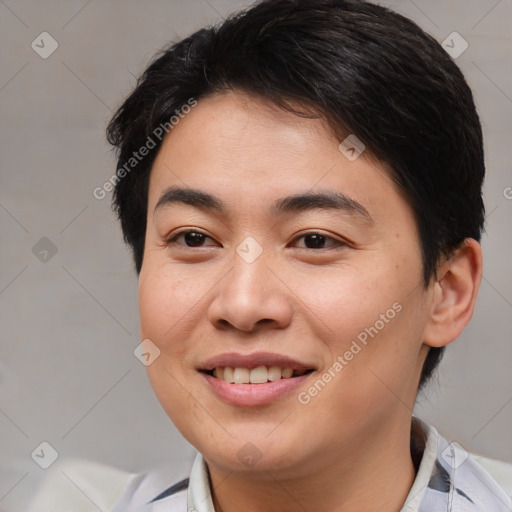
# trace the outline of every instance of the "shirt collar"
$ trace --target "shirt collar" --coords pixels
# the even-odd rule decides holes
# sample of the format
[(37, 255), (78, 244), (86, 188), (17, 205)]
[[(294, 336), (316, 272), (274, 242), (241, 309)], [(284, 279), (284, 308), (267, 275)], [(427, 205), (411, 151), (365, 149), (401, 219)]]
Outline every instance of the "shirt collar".
[(197, 512), (215, 512), (210, 487), (210, 482), (208, 468), (205, 460), (199, 452), (196, 456), (191, 472), (188, 490), (187, 503), (188, 510), (193, 510)]
[[(400, 512), (473, 512), (511, 512), (512, 499), (464, 449), (456, 443), (450, 443), (440, 435), (434, 427), (413, 416), (411, 430), (411, 449), (421, 455), (421, 461), (413, 484)], [(215, 512), (211, 495), (209, 474), (206, 462), (202, 455), (198, 452), (191, 470), (187, 501), (188, 510), (199, 512)]]

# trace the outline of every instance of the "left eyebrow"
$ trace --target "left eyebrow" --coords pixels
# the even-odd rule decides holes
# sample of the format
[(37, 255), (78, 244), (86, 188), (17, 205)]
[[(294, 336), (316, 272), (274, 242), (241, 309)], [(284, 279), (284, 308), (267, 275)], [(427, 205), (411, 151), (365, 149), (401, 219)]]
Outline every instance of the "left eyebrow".
[[(340, 192), (328, 190), (324, 191), (301, 193), (278, 199), (271, 205), (270, 212), (275, 215), (287, 214), (293, 212), (302, 212), (315, 209), (336, 210), (358, 217), (367, 222), (374, 223), (368, 211), (362, 204)], [(199, 208), (205, 208), (226, 216), (227, 210), (225, 203), (220, 199), (210, 193), (197, 189), (188, 188), (170, 187), (162, 193), (154, 209), (154, 213), (168, 205), (180, 203)]]
[(301, 212), (314, 209), (337, 210), (360, 218), (369, 223), (373, 223), (373, 220), (368, 211), (363, 205), (346, 195), (340, 192), (328, 190), (329, 191), (311, 192), (293, 195), (277, 200), (270, 209), (273, 214), (279, 214), (293, 212)]

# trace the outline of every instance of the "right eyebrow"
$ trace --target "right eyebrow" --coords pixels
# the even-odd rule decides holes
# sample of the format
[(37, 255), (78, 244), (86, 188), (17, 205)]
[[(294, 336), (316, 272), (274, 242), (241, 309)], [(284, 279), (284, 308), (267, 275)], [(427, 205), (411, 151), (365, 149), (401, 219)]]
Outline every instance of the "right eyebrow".
[(202, 207), (207, 209), (214, 210), (221, 214), (226, 215), (226, 209), (225, 205), (221, 200), (210, 194), (201, 190), (188, 188), (171, 187), (166, 189), (160, 197), (154, 209), (154, 215), (158, 211), (169, 205), (179, 203), (185, 204), (196, 207)]

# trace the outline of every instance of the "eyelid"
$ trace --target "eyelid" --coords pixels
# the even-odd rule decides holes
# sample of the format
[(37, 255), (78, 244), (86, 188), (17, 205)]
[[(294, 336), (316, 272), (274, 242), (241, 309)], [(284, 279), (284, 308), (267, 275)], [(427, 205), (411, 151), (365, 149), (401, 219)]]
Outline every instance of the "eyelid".
[[(214, 241), (219, 245), (221, 244), (212, 237), (199, 228), (184, 228), (178, 231), (174, 231), (169, 235), (165, 236), (165, 243), (168, 245), (175, 243), (177, 238), (182, 235), (192, 232), (201, 234), (210, 239)], [(195, 249), (205, 247), (209, 247), (207, 246), (191, 247), (184, 244), (177, 244), (183, 247), (191, 249)]]
[(301, 250), (318, 252), (340, 248), (346, 247), (351, 245), (349, 241), (339, 238), (331, 234), (317, 229), (313, 229), (298, 234), (292, 239), (292, 243), (309, 235), (318, 235), (324, 237), (326, 240), (334, 242), (332, 245), (325, 247), (315, 249), (306, 247), (297, 247)]
[[(333, 235), (317, 229), (309, 230), (295, 235), (292, 240), (293, 243), (300, 239), (302, 239), (309, 235), (318, 235), (323, 237), (327, 240), (335, 243), (329, 246), (315, 249), (306, 247), (299, 247), (298, 249), (317, 252), (348, 246), (351, 243), (346, 240), (340, 239)], [(221, 246), (222, 245), (212, 237), (199, 228), (192, 228), (183, 228), (165, 237), (166, 244), (169, 245), (176, 243), (176, 239), (180, 236), (192, 232), (201, 234), (212, 240), (217, 244)], [(193, 249), (208, 247), (212, 246), (202, 246), (192, 247), (185, 244), (176, 244), (186, 248)]]

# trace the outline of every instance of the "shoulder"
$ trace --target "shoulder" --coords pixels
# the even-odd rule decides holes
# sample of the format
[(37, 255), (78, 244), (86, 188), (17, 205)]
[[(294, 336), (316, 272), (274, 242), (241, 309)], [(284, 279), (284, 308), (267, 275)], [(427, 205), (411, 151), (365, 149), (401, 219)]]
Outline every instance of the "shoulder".
[[(148, 505), (152, 507), (147, 511), (156, 512), (187, 512), (187, 500), (188, 478), (175, 484), (152, 500)], [(141, 512), (145, 512), (142, 509)]]
[(77, 512), (95, 512), (99, 509), (106, 512), (113, 511), (115, 506), (129, 487), (137, 483), (140, 479), (139, 475), (131, 473), (106, 465), (92, 461), (72, 458), (74, 459), (66, 459), (56, 463), (47, 470), (44, 478), (32, 501), (29, 512), (39, 512), (73, 510)]
[(187, 512), (187, 498), (188, 478), (180, 480), (166, 489), (161, 483), (162, 475), (139, 473), (131, 473), (105, 464), (83, 459), (70, 458), (59, 461), (48, 469), (30, 505), (28, 512), (67, 512), (71, 510), (75, 512), (130, 512)]
[(512, 496), (512, 464), (502, 461), (484, 457), (474, 454), (471, 457), (505, 490), (508, 494)]
[(443, 510), (473, 512), (512, 512), (512, 464), (468, 453), (459, 443), (448, 441), (433, 426), (413, 417), (413, 427), (411, 433), (411, 447), (422, 448), (421, 462), (414, 482), (402, 511), (427, 512), (434, 510)]
[(493, 512), (510, 511), (512, 507), (512, 464), (476, 455), (467, 451), (458, 443), (449, 441), (437, 433), (437, 452), (434, 467), (425, 494), (432, 499), (436, 498), (439, 503), (445, 503), (451, 506), (450, 510), (461, 510), (478, 512), (482, 511), (493, 510)]
[[(72, 510), (76, 512), (97, 512), (98, 509), (107, 512), (186, 512), (189, 478), (181, 479), (164, 490), (147, 475), (127, 472), (107, 465), (82, 459), (68, 459), (57, 463), (48, 470), (28, 512), (56, 512)], [(468, 458), (467, 464), (455, 464), (453, 468), (447, 467), (456, 491), (462, 496), (473, 495), (482, 497), (482, 491), (492, 491), (492, 498), (501, 498), (500, 504), (506, 504), (512, 494), (512, 464), (488, 458), (462, 452), (456, 443), (448, 444), (454, 455), (454, 461), (461, 455)], [(207, 486), (201, 457), (198, 453), (198, 462), (190, 475), (196, 479), (192, 488), (202, 493), (206, 490), (201, 488)], [(436, 491), (430, 488), (432, 481), (428, 485), (430, 491)], [(445, 464), (446, 456), (441, 460)]]

